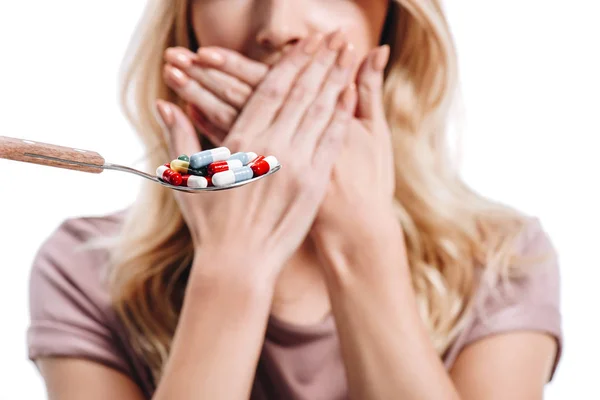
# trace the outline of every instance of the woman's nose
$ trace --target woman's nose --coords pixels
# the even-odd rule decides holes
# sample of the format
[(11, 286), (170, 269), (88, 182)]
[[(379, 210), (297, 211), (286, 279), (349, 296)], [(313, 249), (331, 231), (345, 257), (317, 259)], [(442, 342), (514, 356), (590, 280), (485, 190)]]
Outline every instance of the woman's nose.
[(261, 20), (256, 39), (259, 45), (268, 50), (279, 50), (294, 44), (303, 38), (307, 34), (306, 29), (303, 25), (303, 19), (301, 10), (296, 10), (298, 2), (281, 0), (271, 0), (268, 7), (261, 10)]

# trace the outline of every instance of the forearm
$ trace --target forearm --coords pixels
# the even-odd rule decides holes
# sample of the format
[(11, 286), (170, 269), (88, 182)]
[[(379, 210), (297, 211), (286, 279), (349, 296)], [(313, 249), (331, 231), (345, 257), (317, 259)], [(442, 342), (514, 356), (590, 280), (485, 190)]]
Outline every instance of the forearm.
[[(224, 271), (233, 271), (240, 268), (231, 268), (223, 263), (238, 263), (231, 258), (224, 262), (207, 256), (199, 259), (205, 265), (193, 265), (179, 322), (173, 341), (171, 352), (162, 378), (154, 399), (185, 399), (208, 398), (245, 399), (249, 398), (256, 367), (261, 350), (271, 302), (272, 291), (266, 279), (259, 283), (260, 277), (245, 279), (238, 274), (218, 273), (203, 268), (210, 263)], [(248, 260), (244, 260), (243, 265), (248, 266)]]
[(339, 246), (340, 251), (330, 250), (327, 260), (327, 279), (333, 311), (339, 333), (342, 353), (347, 372), (351, 399), (386, 399), (391, 398), (414, 399), (458, 399), (456, 391), (437, 353), (433, 347), (419, 315), (408, 269), (403, 251), (400, 246), (402, 236), (392, 227), (390, 231), (372, 231), (378, 240), (368, 239), (369, 232), (354, 245)]

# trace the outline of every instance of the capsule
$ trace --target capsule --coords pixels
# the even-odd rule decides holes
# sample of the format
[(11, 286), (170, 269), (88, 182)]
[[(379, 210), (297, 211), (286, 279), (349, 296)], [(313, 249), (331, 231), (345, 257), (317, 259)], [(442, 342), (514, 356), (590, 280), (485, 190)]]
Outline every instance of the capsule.
[(157, 173), (158, 178), (172, 185), (176, 186), (180, 186), (182, 182), (182, 178), (181, 174), (170, 169), (164, 165), (157, 168), (156, 175)]
[(187, 155), (183, 154), (178, 157), (178, 160), (183, 160), (181, 161), (189, 162), (189, 157)]
[(182, 160), (176, 159), (169, 164), (172, 165), (171, 169), (181, 174), (201, 176), (205, 176), (208, 175), (208, 168), (206, 167), (200, 168), (199, 170), (195, 170), (189, 167), (189, 163)]
[(244, 164), (238, 159), (233, 159), (235, 160), (220, 161), (209, 164), (208, 169), (208, 175), (211, 176), (219, 172), (236, 169), (237, 168), (241, 168)]
[(206, 177), (210, 176), (209, 172), (208, 171), (208, 165), (197, 169), (190, 169), (191, 173), (195, 175)]
[(197, 170), (214, 162), (227, 160), (231, 155), (230, 150), (226, 147), (220, 147), (212, 149), (203, 151), (194, 154), (190, 157), (189, 166), (192, 169)]
[(252, 152), (247, 152), (248, 156), (248, 163), (252, 162), (259, 156), (256, 153)]
[(182, 182), (181, 186), (183, 186), (193, 188), (204, 188), (208, 187), (208, 180), (204, 177), (192, 175), (182, 175)]
[(189, 174), (189, 162), (180, 159), (176, 159), (172, 161), (171, 160), (170, 166), (171, 164), (171, 169), (182, 174)]
[(247, 165), (251, 167), (254, 164), (260, 161), (265, 159), (265, 156), (261, 155), (262, 156), (258, 156), (253, 160), (247, 164)]
[(239, 152), (233, 154), (227, 159), (228, 161), (236, 159), (238, 159), (243, 163), (241, 164), (246, 165), (255, 159), (256, 159), (257, 155), (256, 153), (250, 152)]
[(278, 160), (273, 156), (268, 156), (263, 159), (253, 162), (250, 166), (253, 172), (253, 176), (260, 176), (265, 174), (269, 172), (279, 164)]
[(253, 176), (253, 172), (251, 168), (247, 166), (243, 166), (234, 170), (229, 170), (222, 172), (217, 173), (212, 176), (212, 184), (216, 187), (221, 187), (229, 185), (251, 179)]

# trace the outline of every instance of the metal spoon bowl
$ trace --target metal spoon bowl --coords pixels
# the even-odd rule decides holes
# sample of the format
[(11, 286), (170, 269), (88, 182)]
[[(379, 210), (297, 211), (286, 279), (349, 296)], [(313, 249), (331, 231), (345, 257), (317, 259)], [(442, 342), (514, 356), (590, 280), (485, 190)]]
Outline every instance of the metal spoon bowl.
[(186, 192), (194, 192), (215, 191), (226, 190), (246, 185), (266, 177), (278, 171), (282, 165), (278, 165), (267, 173), (263, 175), (229, 185), (220, 187), (212, 186), (204, 188), (195, 188), (173, 185), (166, 182), (153, 175), (128, 167), (115, 164), (111, 164), (105, 163), (104, 169), (114, 170), (131, 173), (153, 181), (171, 189)]

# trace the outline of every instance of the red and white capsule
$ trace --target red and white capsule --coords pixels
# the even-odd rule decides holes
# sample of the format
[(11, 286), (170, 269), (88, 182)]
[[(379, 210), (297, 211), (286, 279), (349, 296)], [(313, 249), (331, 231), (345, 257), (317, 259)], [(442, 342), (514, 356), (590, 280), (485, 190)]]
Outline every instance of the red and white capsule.
[(238, 159), (233, 159), (231, 160), (214, 162), (209, 165), (207, 170), (209, 175), (213, 175), (217, 173), (235, 169), (237, 168), (241, 168), (243, 165), (242, 161)]
[(193, 175), (182, 175), (182, 182), (181, 186), (192, 188), (205, 188), (209, 186), (209, 182), (205, 177)]
[(157, 167), (156, 173), (157, 177), (165, 182), (175, 186), (180, 186), (183, 180), (181, 174), (178, 173), (172, 170), (165, 165)]
[(269, 172), (277, 166), (279, 165), (278, 160), (273, 156), (269, 156), (265, 157), (260, 155), (256, 160), (248, 165), (252, 169), (254, 177), (260, 176), (265, 174)]

